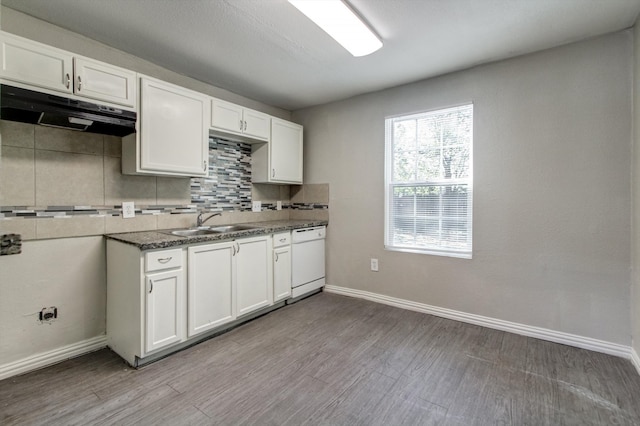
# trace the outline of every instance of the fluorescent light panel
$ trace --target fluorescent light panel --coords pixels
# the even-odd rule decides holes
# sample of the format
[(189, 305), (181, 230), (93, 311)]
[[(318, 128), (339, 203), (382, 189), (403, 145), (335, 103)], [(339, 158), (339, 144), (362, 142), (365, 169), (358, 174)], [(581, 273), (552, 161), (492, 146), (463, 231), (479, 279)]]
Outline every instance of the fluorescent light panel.
[(382, 43), (378, 38), (360, 19), (342, 0), (287, 0), (339, 43), (355, 57), (364, 56), (373, 53), (382, 47)]

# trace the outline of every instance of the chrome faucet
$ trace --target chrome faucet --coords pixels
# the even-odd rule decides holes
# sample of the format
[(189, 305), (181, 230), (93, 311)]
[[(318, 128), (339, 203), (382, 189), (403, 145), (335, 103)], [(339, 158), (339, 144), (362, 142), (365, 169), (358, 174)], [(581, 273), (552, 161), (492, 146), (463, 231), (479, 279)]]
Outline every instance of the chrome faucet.
[(203, 219), (203, 214), (202, 212), (197, 215), (196, 223), (196, 227), (198, 228), (202, 226), (205, 222), (215, 216), (220, 216), (223, 214), (220, 212), (214, 213)]

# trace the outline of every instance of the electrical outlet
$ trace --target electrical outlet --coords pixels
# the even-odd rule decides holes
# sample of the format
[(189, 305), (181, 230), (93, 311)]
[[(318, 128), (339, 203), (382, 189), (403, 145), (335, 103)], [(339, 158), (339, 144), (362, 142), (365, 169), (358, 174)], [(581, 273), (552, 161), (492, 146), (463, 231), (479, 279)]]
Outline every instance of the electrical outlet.
[(58, 311), (56, 307), (50, 307), (48, 308), (42, 308), (42, 309), (39, 313), (39, 321), (44, 322), (48, 322), (53, 320), (57, 318)]
[(123, 202), (122, 205), (122, 217), (126, 219), (127, 218), (134, 218), (135, 216), (135, 209), (134, 202)]
[(276, 203), (276, 210), (280, 211), (281, 209), (282, 211), (282, 201), (278, 200)]
[(252, 204), (252, 211), (255, 212), (261, 212), (261, 201), (253, 201)]
[(379, 270), (379, 268), (378, 259), (373, 258), (372, 257), (370, 261), (371, 265), (371, 271), (378, 272)]

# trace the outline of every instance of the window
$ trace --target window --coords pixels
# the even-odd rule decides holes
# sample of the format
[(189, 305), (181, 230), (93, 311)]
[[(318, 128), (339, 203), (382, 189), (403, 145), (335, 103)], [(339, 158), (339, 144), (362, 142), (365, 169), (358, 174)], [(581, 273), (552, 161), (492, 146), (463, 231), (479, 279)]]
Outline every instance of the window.
[(458, 257), (471, 258), (472, 250), (472, 154), (473, 104), (386, 119), (386, 157), (385, 184), (386, 190), (385, 249)]

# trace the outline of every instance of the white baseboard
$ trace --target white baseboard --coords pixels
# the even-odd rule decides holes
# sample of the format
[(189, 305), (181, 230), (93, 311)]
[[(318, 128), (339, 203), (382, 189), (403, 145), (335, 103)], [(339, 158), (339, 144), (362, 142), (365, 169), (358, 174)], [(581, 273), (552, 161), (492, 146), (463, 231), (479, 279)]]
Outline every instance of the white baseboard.
[(2, 365), (0, 365), (0, 380), (37, 369), (103, 348), (107, 346), (106, 336), (99, 336), (69, 345), (46, 352), (35, 355), (16, 361)]
[(535, 338), (617, 356), (633, 360), (640, 374), (640, 360), (635, 353), (636, 359), (632, 359), (632, 347), (591, 338), (513, 322), (458, 311), (397, 298), (365, 291), (330, 285), (325, 285), (325, 291), (331, 293), (359, 298), (401, 308), (429, 314), (445, 318), (473, 324)]
[(635, 367), (639, 375), (640, 373), (640, 357), (633, 347), (631, 350), (631, 361), (632, 363)]

